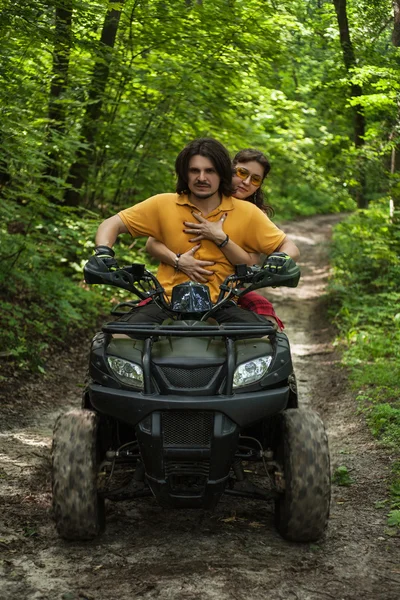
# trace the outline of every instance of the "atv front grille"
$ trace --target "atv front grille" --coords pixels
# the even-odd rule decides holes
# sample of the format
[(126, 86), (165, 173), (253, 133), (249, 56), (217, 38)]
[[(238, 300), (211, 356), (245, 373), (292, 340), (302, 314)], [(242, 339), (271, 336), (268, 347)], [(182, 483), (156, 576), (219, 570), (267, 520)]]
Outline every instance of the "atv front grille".
[(194, 368), (181, 368), (161, 366), (160, 371), (171, 387), (181, 389), (193, 389), (206, 387), (210, 382), (220, 371), (220, 367), (211, 366)]
[(165, 466), (165, 475), (169, 482), (170, 487), (174, 494), (197, 495), (203, 492), (208, 480), (210, 467), (209, 460), (199, 461), (179, 461), (167, 460)]
[(191, 411), (170, 411), (162, 413), (162, 420), (163, 442), (164, 447), (174, 446), (187, 447), (197, 446), (208, 448), (211, 446), (211, 441), (213, 430), (213, 413), (204, 411)]
[(180, 461), (166, 460), (165, 471), (166, 476), (187, 476), (208, 477), (209, 474), (210, 464), (208, 460), (200, 461)]

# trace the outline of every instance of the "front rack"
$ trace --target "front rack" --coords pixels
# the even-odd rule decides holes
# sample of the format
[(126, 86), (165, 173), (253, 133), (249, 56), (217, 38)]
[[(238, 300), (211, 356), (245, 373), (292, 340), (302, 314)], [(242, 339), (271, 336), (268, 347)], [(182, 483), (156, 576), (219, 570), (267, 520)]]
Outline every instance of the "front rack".
[(142, 337), (170, 336), (177, 337), (232, 337), (243, 336), (250, 337), (273, 336), (277, 333), (273, 325), (263, 324), (236, 324), (196, 326), (183, 326), (179, 324), (166, 325), (158, 324), (133, 324), (118, 322), (110, 322), (102, 327), (103, 333), (114, 334), (123, 334), (131, 336), (138, 335)]

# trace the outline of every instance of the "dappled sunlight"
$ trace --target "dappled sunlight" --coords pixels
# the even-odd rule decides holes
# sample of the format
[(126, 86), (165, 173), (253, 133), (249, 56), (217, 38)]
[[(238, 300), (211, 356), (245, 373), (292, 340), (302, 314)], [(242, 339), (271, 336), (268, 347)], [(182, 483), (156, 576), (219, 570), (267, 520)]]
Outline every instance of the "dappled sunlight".
[(29, 466), (29, 464), (18, 459), (22, 458), (21, 455), (20, 455), (16, 457), (9, 456), (6, 454), (0, 453), (0, 463), (4, 466), (7, 464), (20, 467), (20, 468), (24, 468), (28, 466)]
[(2, 451), (0, 453), (0, 461), (7, 473), (7, 475), (11, 477), (25, 473), (26, 469), (30, 469), (36, 464), (44, 459), (48, 454), (51, 443), (51, 438), (42, 436), (36, 433), (22, 432), (8, 434), (4, 433), (0, 433), (0, 446)]
[(5, 434), (0, 434), (0, 438), (8, 438), (6, 437), (12, 438), (28, 446), (41, 447), (49, 447), (51, 440), (51, 438), (43, 438), (43, 436), (33, 435), (26, 432), (22, 432), (18, 433), (14, 433), (9, 435)]
[[(298, 288), (296, 288), (296, 295), (300, 300), (305, 299), (309, 299), (319, 297), (323, 291), (325, 289), (329, 272), (329, 267), (310, 267), (303, 270), (302, 273)], [(289, 294), (294, 292), (295, 290), (289, 290)]]
[(303, 271), (302, 274), (300, 281), (314, 281), (322, 278), (327, 276), (329, 273), (329, 267), (327, 266), (322, 267), (318, 267), (310, 266), (312, 267), (307, 267), (306, 271)]
[(300, 280), (297, 288), (289, 288), (285, 287), (279, 288), (261, 288), (256, 292), (271, 300), (284, 302), (287, 300), (304, 300), (313, 299), (321, 296), (325, 289), (330, 270), (329, 266), (315, 266), (307, 264), (306, 266), (300, 263), (300, 267), (302, 272)]
[(291, 351), (293, 356), (302, 357), (313, 356), (318, 355), (329, 354), (334, 351), (333, 346), (329, 343), (317, 343), (313, 344), (308, 342), (306, 343), (295, 343), (291, 337)]
[(341, 421), (335, 423), (334, 427), (328, 429), (329, 438), (332, 442), (334, 439), (345, 440), (349, 436), (358, 433), (360, 429), (360, 424), (356, 421), (345, 419)]
[(298, 234), (292, 233), (291, 232), (289, 237), (292, 241), (297, 242), (311, 246), (315, 246), (317, 242), (309, 237), (306, 237)]

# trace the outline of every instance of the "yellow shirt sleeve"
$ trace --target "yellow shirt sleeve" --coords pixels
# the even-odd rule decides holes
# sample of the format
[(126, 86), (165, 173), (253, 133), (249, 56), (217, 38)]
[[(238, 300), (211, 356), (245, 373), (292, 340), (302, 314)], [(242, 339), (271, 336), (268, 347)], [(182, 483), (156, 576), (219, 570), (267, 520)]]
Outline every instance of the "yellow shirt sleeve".
[(159, 203), (160, 197), (164, 195), (158, 195), (154, 196), (118, 213), (121, 219), (128, 229), (129, 233), (134, 237), (154, 236), (158, 240), (161, 235), (161, 229)]
[(253, 213), (249, 229), (252, 233), (252, 240), (249, 249), (245, 248), (248, 252), (261, 252), (268, 255), (275, 251), (282, 243), (287, 235), (275, 225), (268, 217), (268, 216), (259, 209), (256, 209)]

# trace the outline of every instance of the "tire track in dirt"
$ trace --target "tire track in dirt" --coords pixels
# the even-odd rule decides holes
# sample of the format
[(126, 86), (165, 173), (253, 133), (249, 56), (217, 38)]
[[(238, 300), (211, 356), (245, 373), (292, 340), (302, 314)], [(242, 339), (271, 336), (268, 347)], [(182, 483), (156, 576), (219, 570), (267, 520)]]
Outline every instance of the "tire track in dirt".
[(39, 382), (33, 377), (3, 389), (0, 443), (0, 477), (2, 509), (0, 528), (1, 576), (0, 597), (5, 600), (123, 600), (140, 599), (225, 600), (317, 600), (333, 598), (347, 600), (397, 600), (400, 581), (399, 540), (385, 534), (385, 513), (375, 508), (375, 502), (385, 498), (385, 479), (388, 473), (384, 454), (376, 446), (355, 410), (354, 401), (346, 387), (345, 373), (339, 369), (337, 356), (332, 347), (333, 332), (327, 321), (323, 293), (328, 273), (327, 245), (336, 216), (318, 216), (285, 227), (301, 249), (302, 281), (297, 289), (268, 292), (286, 325), (296, 367), (301, 401), (319, 411), (328, 428), (333, 468), (344, 463), (350, 470), (355, 483), (347, 488), (333, 487), (332, 511), (326, 537), (317, 544), (294, 544), (284, 541), (274, 530), (272, 506), (266, 503), (224, 497), (215, 512), (166, 510), (157, 506), (152, 498), (133, 503), (109, 504), (106, 533), (96, 541), (87, 543), (68, 543), (58, 539), (51, 520), (49, 454), (52, 428), (57, 414), (71, 406), (79, 406), (81, 388), (87, 361), (87, 340), (82, 340), (81, 349), (52, 359), (46, 379)]

